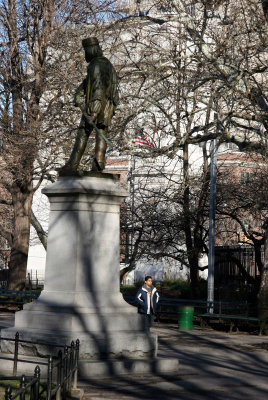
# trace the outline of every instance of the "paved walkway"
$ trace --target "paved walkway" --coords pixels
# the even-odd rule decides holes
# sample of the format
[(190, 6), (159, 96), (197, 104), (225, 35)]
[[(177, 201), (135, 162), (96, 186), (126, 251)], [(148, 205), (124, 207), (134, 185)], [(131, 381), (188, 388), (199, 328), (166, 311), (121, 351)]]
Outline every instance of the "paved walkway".
[[(156, 324), (151, 330), (159, 335), (159, 357), (177, 357), (180, 362), (179, 373), (174, 377), (156, 376), (126, 376), (115, 379), (101, 379), (89, 381), (80, 381), (78, 386), (84, 390), (83, 400), (97, 400), (101, 399), (112, 400), (126, 400), (149, 399), (156, 400), (160, 399), (169, 400), (268, 400), (268, 337), (245, 334), (228, 334), (207, 329), (203, 330), (197, 328), (191, 331), (179, 331), (175, 324)], [(0, 314), (0, 327), (13, 326), (13, 315)]]
[(230, 334), (208, 330), (195, 329), (191, 331), (179, 331), (176, 325), (168, 325), (160, 324), (151, 329), (159, 335), (159, 357), (178, 357), (180, 364), (179, 373), (174, 377), (154, 376), (133, 377), (129, 376), (118, 379), (106, 379), (89, 382), (80, 382), (80, 386), (85, 390), (83, 400), (111, 399), (124, 400), (144, 399), (185, 400), (268, 400), (268, 337), (243, 334)]

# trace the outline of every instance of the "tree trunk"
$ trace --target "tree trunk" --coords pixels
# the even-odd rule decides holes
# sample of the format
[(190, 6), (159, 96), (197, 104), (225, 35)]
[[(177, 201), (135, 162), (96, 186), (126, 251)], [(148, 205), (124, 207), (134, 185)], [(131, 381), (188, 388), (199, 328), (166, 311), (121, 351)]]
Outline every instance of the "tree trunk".
[[(191, 298), (194, 299), (198, 299), (199, 297), (200, 290), (199, 285), (199, 274), (198, 261), (198, 257), (194, 257), (196, 256), (189, 258), (190, 270), (190, 284)], [(194, 251), (194, 249), (191, 250)]]
[(268, 22), (268, 0), (261, 0), (263, 10), (266, 21)]
[(36, 217), (33, 211), (31, 211), (31, 224), (34, 228), (40, 241), (43, 246), (46, 251), (47, 249), (47, 234), (44, 230), (42, 226)]
[(261, 278), (260, 289), (258, 297), (258, 316), (261, 318), (268, 318), (268, 241), (267, 243), (268, 237), (268, 227), (266, 228), (265, 237), (265, 243), (264, 258), (264, 262), (263, 269), (261, 274)]
[(183, 155), (183, 162), (184, 184), (183, 202), (184, 222), (184, 228), (186, 247), (188, 256), (188, 260), (190, 269), (190, 278), (191, 298), (198, 298), (198, 281), (199, 279), (198, 262), (197, 250), (194, 246), (192, 235), (191, 226), (190, 204), (189, 173), (189, 153), (188, 144), (184, 144)]
[(17, 186), (12, 189), (12, 194), (14, 210), (14, 233), (9, 266), (10, 271), (9, 274), (9, 288), (15, 290), (20, 290), (24, 289), (26, 276), (30, 230), (30, 223), (32, 199), (32, 192), (28, 190), (25, 191)]
[(133, 270), (135, 266), (135, 262), (131, 262), (127, 267), (125, 267), (121, 270), (120, 271), (120, 282), (124, 282), (122, 283), (125, 284), (124, 281), (126, 281), (127, 275)]

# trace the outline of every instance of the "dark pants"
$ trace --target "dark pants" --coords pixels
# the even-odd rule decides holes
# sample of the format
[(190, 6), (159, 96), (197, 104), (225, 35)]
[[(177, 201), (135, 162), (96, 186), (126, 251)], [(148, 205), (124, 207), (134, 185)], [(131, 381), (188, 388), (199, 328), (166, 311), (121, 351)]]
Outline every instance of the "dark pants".
[(153, 320), (153, 316), (154, 318), (153, 314), (143, 314), (144, 316), (144, 320), (145, 332), (149, 333), (150, 331), (150, 327), (152, 326)]

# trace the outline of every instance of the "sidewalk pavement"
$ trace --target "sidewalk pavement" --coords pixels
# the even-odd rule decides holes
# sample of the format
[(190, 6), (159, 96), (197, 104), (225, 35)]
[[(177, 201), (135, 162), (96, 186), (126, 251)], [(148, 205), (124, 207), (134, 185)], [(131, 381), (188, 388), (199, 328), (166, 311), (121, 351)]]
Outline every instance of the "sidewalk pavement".
[(245, 334), (230, 334), (196, 327), (193, 331), (179, 331), (177, 325), (171, 324), (155, 324), (151, 331), (158, 334), (159, 340), (159, 357), (178, 357), (180, 364), (178, 375), (170, 377), (164, 376), (125, 376), (118, 379), (108, 379), (79, 382), (79, 386), (85, 390), (83, 400), (97, 400), (101, 399), (112, 400), (135, 400), (139, 399), (168, 400), (268, 400), (268, 337)]
[[(180, 331), (175, 324), (157, 324), (151, 329), (159, 336), (159, 357), (177, 357), (180, 363), (179, 372), (176, 376), (126, 376), (110, 379), (95, 379), (84, 381), (79, 381), (79, 386), (84, 392), (83, 400), (135, 400), (139, 399), (168, 400), (268, 400), (268, 337), (236, 333), (230, 334), (197, 327), (191, 331)], [(7, 317), (0, 313), (0, 327), (12, 326), (14, 316)]]

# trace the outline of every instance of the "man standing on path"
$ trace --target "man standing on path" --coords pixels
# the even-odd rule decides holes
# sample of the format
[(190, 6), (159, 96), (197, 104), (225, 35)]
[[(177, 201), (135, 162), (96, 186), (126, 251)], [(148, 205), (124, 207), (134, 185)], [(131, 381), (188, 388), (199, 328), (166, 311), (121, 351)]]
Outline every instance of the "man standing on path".
[(156, 312), (156, 309), (159, 298), (159, 295), (156, 288), (152, 284), (152, 276), (145, 276), (145, 284), (139, 290), (136, 295), (135, 301), (138, 306), (138, 313), (144, 315), (144, 320), (145, 328), (146, 332), (149, 332), (152, 325), (153, 320), (153, 316)]

